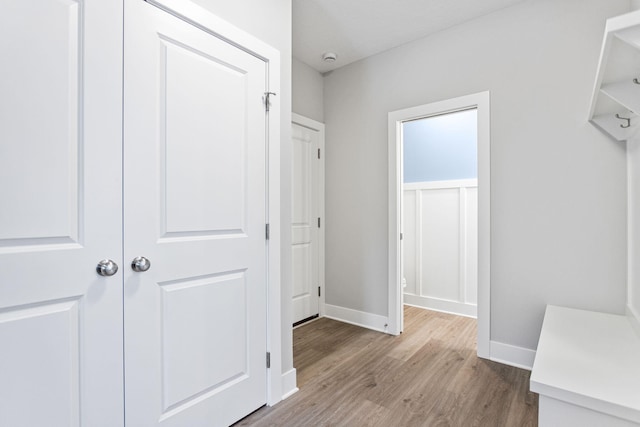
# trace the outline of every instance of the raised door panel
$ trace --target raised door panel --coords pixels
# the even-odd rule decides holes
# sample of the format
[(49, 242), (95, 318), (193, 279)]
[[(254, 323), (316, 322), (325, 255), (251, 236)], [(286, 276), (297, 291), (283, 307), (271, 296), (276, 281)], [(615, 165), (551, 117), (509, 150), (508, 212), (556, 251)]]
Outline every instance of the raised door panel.
[(149, 271), (135, 272), (128, 266), (125, 276), (125, 347), (127, 423), (131, 425), (213, 426), (230, 424), (266, 403), (266, 217), (266, 115), (262, 99), (266, 88), (266, 62), (150, 4), (135, 0), (125, 4), (125, 112), (125, 259), (143, 256), (152, 262)]
[[(23, 307), (0, 312), (0, 338), (3, 344), (3, 349), (0, 353), (0, 364), (3, 368), (3, 381), (0, 390), (0, 408), (0, 425), (7, 426), (21, 425), (26, 426), (46, 425), (79, 426), (80, 406), (79, 319), (78, 300), (51, 302), (34, 307)], [(35, 411), (33, 405), (39, 405)]]
[(102, 258), (110, 258), (121, 265), (121, 133), (122, 101), (121, 97), (122, 41), (121, 7), (115, 2), (61, 0), (3, 1), (0, 16), (0, 53), (3, 57), (0, 104), (0, 245), (0, 377), (0, 426), (66, 425), (118, 426), (123, 424), (122, 345), (122, 274), (102, 278), (96, 272), (96, 265)]
[(11, 0), (2, 4), (3, 23), (0, 30), (3, 56), (3, 70), (0, 88), (4, 102), (0, 102), (0, 115), (3, 119), (0, 129), (0, 140), (8, 142), (0, 145), (0, 181), (14, 184), (0, 186), (0, 198), (4, 203), (0, 212), (0, 237), (3, 247), (53, 243), (77, 243), (79, 232), (78, 210), (80, 193), (78, 156), (82, 138), (79, 126), (81, 121), (78, 105), (80, 100), (82, 71), (80, 64), (81, 5), (75, 1), (43, 0), (27, 2)]
[(163, 237), (187, 233), (198, 235), (246, 232), (246, 204), (247, 142), (246, 117), (248, 78), (247, 72), (192, 46), (186, 46), (163, 35), (160, 39), (162, 65), (160, 69), (162, 85), (159, 103), (163, 117), (160, 132), (162, 163), (166, 171), (161, 190), (164, 199), (162, 203), (165, 208)]
[[(162, 283), (162, 314), (163, 322), (162, 337), (163, 347), (161, 351), (164, 357), (163, 409), (167, 411), (179, 406), (204, 392), (213, 391), (232, 382), (244, 379), (248, 372), (247, 341), (236, 337), (246, 337), (247, 323), (246, 309), (243, 303), (247, 298), (247, 278), (244, 271), (237, 271), (191, 280)], [(219, 346), (223, 341), (227, 346), (222, 352)], [(211, 325), (225, 325), (225, 328), (216, 328)]]

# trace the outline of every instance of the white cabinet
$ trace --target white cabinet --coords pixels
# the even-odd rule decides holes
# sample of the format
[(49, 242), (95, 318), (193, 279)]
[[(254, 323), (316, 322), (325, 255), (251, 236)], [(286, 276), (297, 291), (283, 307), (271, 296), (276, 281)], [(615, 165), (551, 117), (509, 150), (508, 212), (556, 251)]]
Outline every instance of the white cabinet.
[(623, 141), (631, 138), (637, 133), (640, 126), (640, 11), (635, 11), (630, 13), (609, 19), (606, 25), (604, 38), (589, 116), (589, 121), (616, 140)]
[(530, 390), (540, 394), (539, 415), (539, 427), (556, 426), (579, 427), (583, 426), (632, 427), (640, 426), (640, 339), (636, 334), (627, 316), (593, 312), (548, 305), (546, 311), (530, 380)]

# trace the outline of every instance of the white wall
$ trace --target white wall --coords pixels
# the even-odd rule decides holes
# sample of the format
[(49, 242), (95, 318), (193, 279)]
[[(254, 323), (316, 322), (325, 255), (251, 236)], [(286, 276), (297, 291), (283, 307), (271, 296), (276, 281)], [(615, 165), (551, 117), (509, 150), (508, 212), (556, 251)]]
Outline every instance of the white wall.
[(291, 186), (290, 181), (291, 159), (291, 51), (291, 0), (272, 0), (267, 2), (260, 0), (231, 1), (225, 0), (192, 0), (216, 15), (279, 50), (281, 55), (281, 93), (276, 94), (281, 110), (281, 218), (281, 293), (282, 315), (282, 372), (286, 373), (293, 369), (292, 338), (292, 313), (291, 244), (290, 218), (291, 214)]
[(491, 340), (529, 349), (535, 349), (546, 303), (622, 314), (626, 297), (626, 166), (624, 146), (614, 143), (587, 122), (588, 109), (606, 18), (629, 11), (630, 0), (530, 0), (336, 70), (325, 76), (326, 170), (326, 300), (329, 304), (381, 315), (387, 315), (387, 112), (486, 90), (491, 90), (491, 243)]
[(322, 123), (324, 121), (323, 106), (323, 79), (320, 73), (297, 59), (293, 58), (292, 63), (292, 110), (293, 112)]
[(477, 108), (438, 115), (417, 120), (413, 120), (402, 123), (402, 183), (414, 182), (455, 180), (466, 179), (476, 179), (478, 175), (478, 113)]

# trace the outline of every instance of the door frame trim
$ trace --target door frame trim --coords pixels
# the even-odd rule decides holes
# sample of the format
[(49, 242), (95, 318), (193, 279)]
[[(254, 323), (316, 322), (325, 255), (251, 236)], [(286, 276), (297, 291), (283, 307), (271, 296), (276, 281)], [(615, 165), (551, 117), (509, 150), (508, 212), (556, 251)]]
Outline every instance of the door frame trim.
[(325, 125), (322, 123), (296, 113), (291, 113), (291, 122), (318, 132), (319, 137), (318, 146), (321, 153), (318, 165), (318, 215), (321, 219), (321, 225), (318, 231), (318, 279), (321, 292), (319, 299), (319, 317), (323, 317), (326, 315), (325, 300), (325, 229), (326, 225), (325, 206)]
[(388, 264), (389, 278), (388, 308), (389, 320), (388, 332), (395, 335), (399, 334), (403, 328), (401, 261), (400, 251), (402, 178), (403, 167), (402, 162), (402, 122), (477, 107), (478, 131), (478, 283), (477, 322), (478, 320), (477, 357), (490, 358), (490, 254), (491, 250), (490, 235), (490, 91), (478, 93), (395, 111), (388, 113), (388, 179), (389, 257)]
[[(283, 396), (282, 359), (281, 255), (281, 212), (280, 208), (281, 192), (280, 172), (281, 168), (281, 96), (269, 97), (271, 108), (266, 112), (267, 166), (267, 191), (266, 222), (269, 223), (270, 233), (267, 243), (267, 336), (266, 351), (270, 353), (270, 367), (266, 369), (267, 379), (266, 404), (272, 406), (281, 401)], [(279, 51), (261, 40), (238, 28), (215, 15), (210, 11), (199, 6), (191, 1), (179, 0), (144, 0), (264, 61), (267, 72), (267, 87), (266, 91), (281, 95), (281, 59)]]

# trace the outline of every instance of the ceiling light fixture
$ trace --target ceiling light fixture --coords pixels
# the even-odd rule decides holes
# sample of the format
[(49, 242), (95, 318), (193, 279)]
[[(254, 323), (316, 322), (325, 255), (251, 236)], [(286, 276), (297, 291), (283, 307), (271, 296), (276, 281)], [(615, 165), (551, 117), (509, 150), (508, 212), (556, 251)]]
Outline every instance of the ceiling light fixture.
[(326, 52), (322, 55), (323, 61), (328, 62), (332, 62), (336, 61), (338, 55), (332, 52)]

